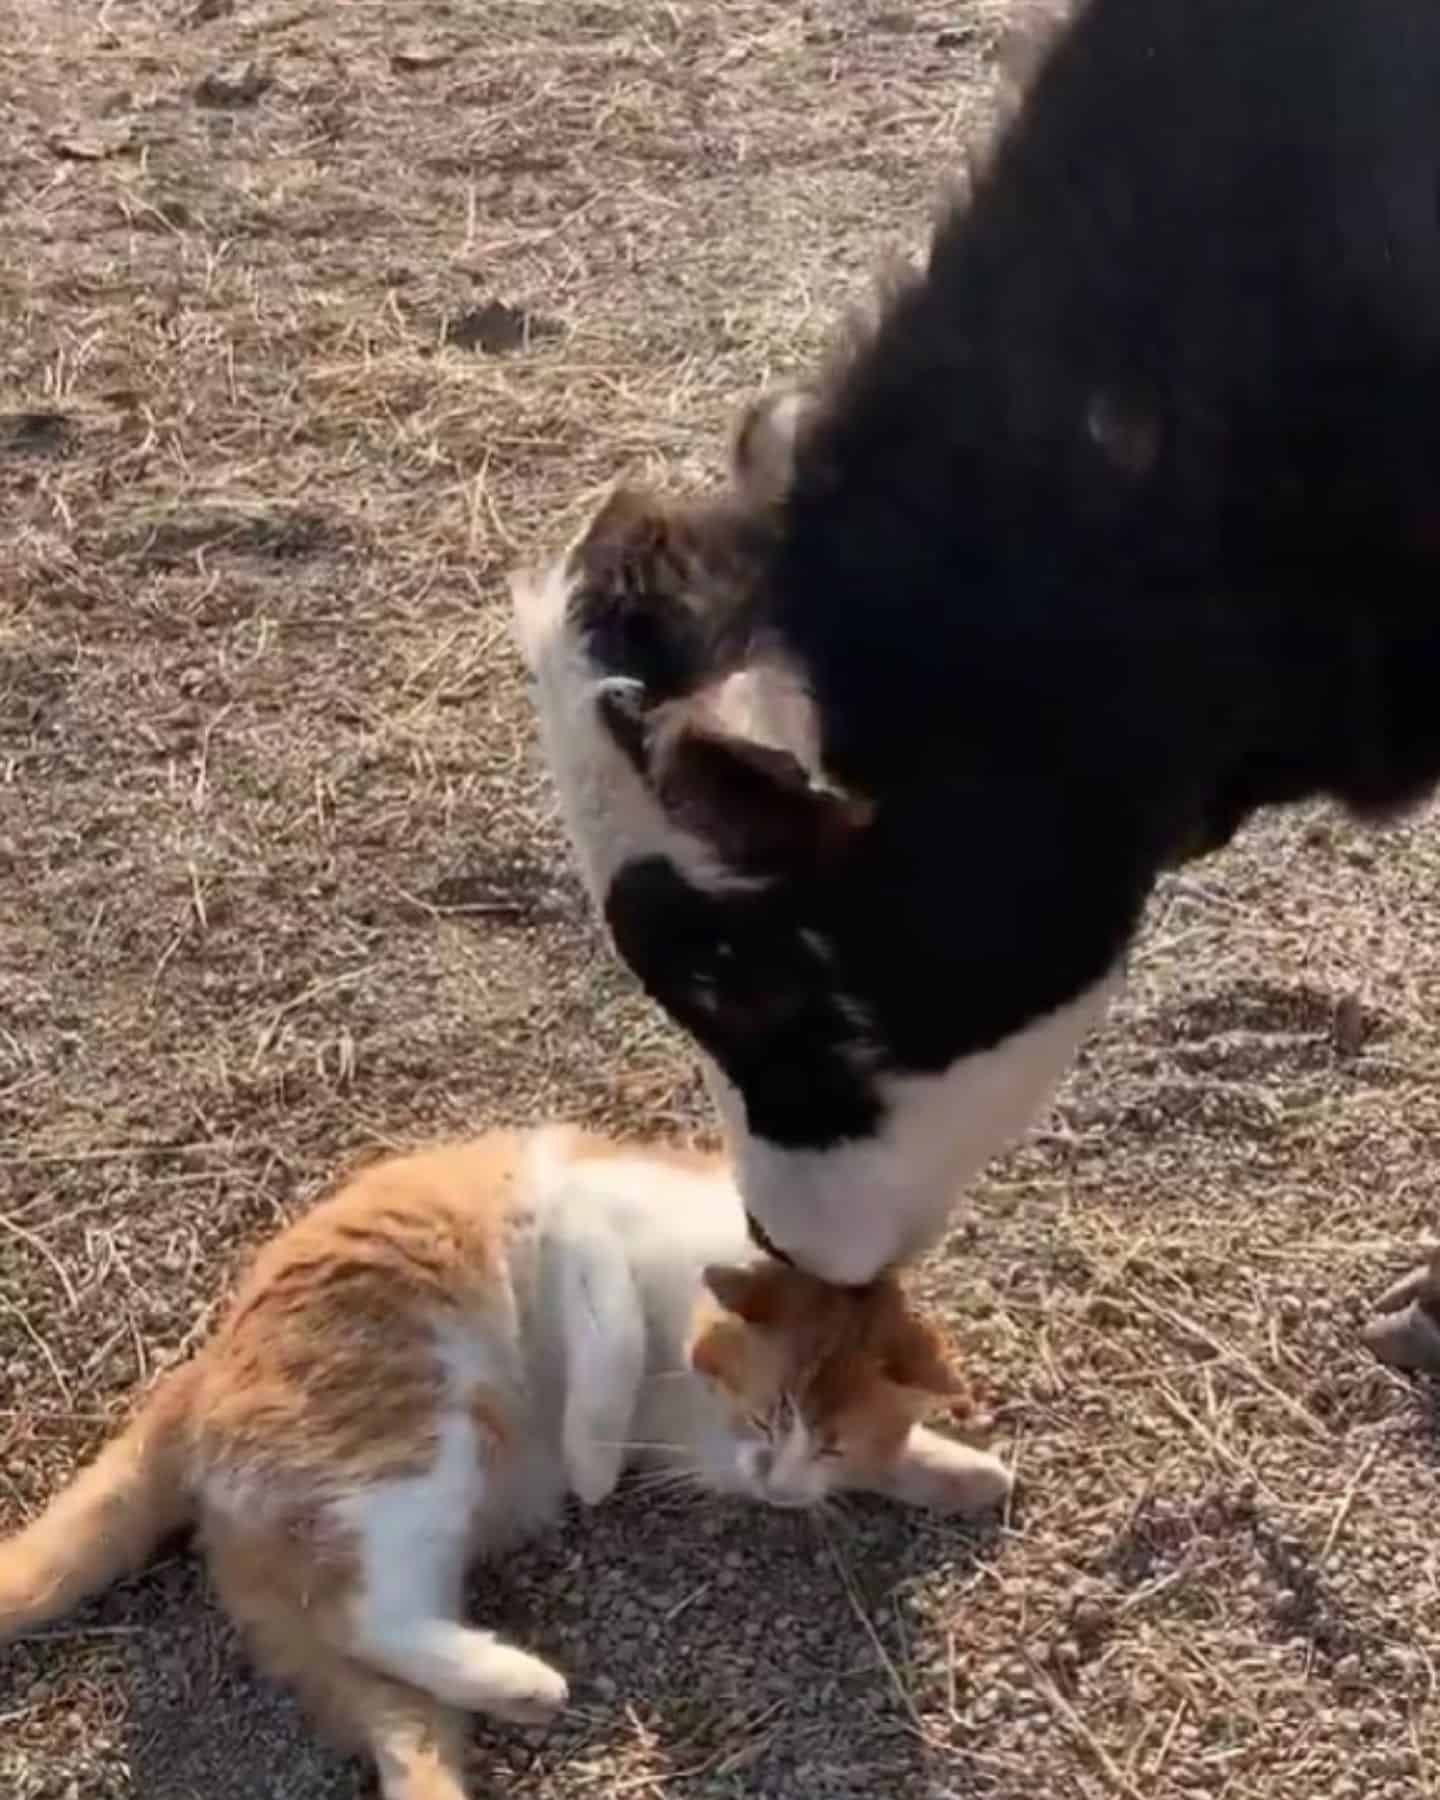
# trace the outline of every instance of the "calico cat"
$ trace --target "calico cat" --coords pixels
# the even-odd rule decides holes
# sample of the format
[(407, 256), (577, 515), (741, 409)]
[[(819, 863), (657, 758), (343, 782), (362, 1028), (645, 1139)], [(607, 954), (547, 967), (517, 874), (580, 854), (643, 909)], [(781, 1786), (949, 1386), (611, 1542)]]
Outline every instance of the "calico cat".
[(776, 1262), (751, 1262), (740, 1199), (721, 1161), (619, 1145), (560, 1126), (420, 1151), (367, 1165), (261, 1251), (213, 1339), (153, 1389), (131, 1422), (35, 1523), (0, 1545), (0, 1641), (40, 1625), (140, 1563), (166, 1533), (194, 1523), (221, 1599), (264, 1667), (294, 1684), (330, 1727), (374, 1756), (385, 1800), (463, 1800), (461, 1709), (528, 1723), (546, 1720), (568, 1697), (565, 1679), (544, 1661), (461, 1621), (467, 1564), (547, 1521), (569, 1493), (596, 1504), (631, 1463), (667, 1464), (702, 1487), (785, 1507), (807, 1507), (847, 1488), (972, 1517), (1002, 1502), (1010, 1477), (996, 1458), (923, 1428), (922, 1414), (966, 1405), (942, 1341), (887, 1279), (864, 1290), (838, 1290)]

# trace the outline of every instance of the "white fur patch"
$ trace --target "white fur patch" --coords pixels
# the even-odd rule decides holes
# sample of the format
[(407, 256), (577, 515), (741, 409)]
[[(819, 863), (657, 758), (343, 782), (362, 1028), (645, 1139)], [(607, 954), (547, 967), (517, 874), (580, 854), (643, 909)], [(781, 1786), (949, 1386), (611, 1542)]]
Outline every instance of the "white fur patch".
[(785, 1150), (748, 1135), (739, 1097), (719, 1073), (711, 1069), (711, 1085), (737, 1153), (737, 1174), (748, 1208), (778, 1247), (816, 1274), (840, 1283), (866, 1282), (886, 1266), (929, 1247), (943, 1232), (962, 1188), (1023, 1131), (1061, 1079), (1081, 1041), (1100, 1018), (1119, 981), (1117, 974), (991, 1049), (962, 1058), (940, 1075), (878, 1076), (888, 1112), (879, 1135), (821, 1150)]
[(535, 674), (546, 646), (554, 642), (563, 630), (567, 606), (575, 584), (569, 568), (571, 551), (564, 553), (541, 567), (516, 569), (509, 578), (516, 641), (528, 669)]
[(576, 1204), (565, 1205), (557, 1233), (561, 1255), (559, 1325), (563, 1335), (566, 1391), (561, 1434), (566, 1471), (573, 1492), (587, 1506), (597, 1505), (613, 1491), (627, 1459), (637, 1398), (645, 1370), (647, 1342), (644, 1304), (633, 1278), (626, 1241), (595, 1208), (585, 1205), (583, 1191), (577, 1189)]
[(488, 1359), (480, 1342), (456, 1332), (441, 1333), (437, 1342), (446, 1375), (446, 1396), (438, 1416), (438, 1445), (430, 1468), (424, 1474), (372, 1484), (336, 1502), (335, 1513), (357, 1535), (362, 1566), (361, 1594), (354, 1623), (357, 1649), (378, 1665), (438, 1692), (418, 1671), (436, 1622), (456, 1619), (474, 1520), (485, 1496), (484, 1446), (468, 1402), (478, 1381), (486, 1376)]

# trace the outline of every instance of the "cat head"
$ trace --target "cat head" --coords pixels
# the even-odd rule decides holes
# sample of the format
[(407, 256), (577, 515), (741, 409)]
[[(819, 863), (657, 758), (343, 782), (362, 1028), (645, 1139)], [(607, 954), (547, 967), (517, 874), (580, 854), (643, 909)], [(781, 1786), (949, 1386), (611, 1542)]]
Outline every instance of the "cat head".
[(705, 1291), (690, 1348), (690, 1365), (724, 1403), (737, 1487), (767, 1504), (788, 1507), (814, 1506), (834, 1491), (872, 1480), (894, 1464), (914, 1424), (939, 1408), (959, 1415), (971, 1411), (969, 1390), (950, 1362), (950, 1351), (939, 1331), (910, 1308), (896, 1280), (886, 1277), (862, 1289), (840, 1289), (791, 1267), (763, 1260), (749, 1266), (712, 1266), (704, 1272)]

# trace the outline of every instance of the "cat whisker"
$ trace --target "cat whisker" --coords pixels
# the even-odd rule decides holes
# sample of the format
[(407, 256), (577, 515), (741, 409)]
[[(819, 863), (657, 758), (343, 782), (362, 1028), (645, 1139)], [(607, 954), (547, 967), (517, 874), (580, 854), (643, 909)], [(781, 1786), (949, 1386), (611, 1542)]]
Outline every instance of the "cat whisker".
[(671, 1491), (701, 1492), (704, 1488), (698, 1471), (692, 1468), (683, 1467), (643, 1472), (631, 1484), (634, 1491), (655, 1494)]
[(685, 1453), (687, 1446), (682, 1444), (664, 1441), (638, 1440), (594, 1440), (598, 1447), (634, 1451), (655, 1451), (680, 1455)]
[(852, 1522), (852, 1514), (847, 1502), (847, 1496), (836, 1494), (824, 1496), (816, 1510), (827, 1527), (833, 1524), (848, 1525)]
[(641, 1483), (673, 1482), (679, 1480), (692, 1480), (697, 1478), (698, 1472), (693, 1466), (687, 1463), (639, 1471), (634, 1478)]
[(672, 1508), (691, 1508), (698, 1497), (694, 1490), (683, 1488), (668, 1488), (645, 1492), (644, 1505), (658, 1512)]

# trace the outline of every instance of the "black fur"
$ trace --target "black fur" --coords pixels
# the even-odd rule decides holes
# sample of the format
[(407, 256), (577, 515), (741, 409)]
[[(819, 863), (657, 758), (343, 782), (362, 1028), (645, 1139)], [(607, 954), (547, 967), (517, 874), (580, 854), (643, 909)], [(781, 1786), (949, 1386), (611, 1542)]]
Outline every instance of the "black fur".
[(786, 1148), (811, 1147), (866, 1136), (875, 1129), (882, 1110), (866, 1063), (869, 1034), (844, 1013), (844, 974), (802, 934), (824, 918), (815, 895), (796, 891), (708, 895), (689, 885), (665, 857), (631, 860), (612, 879), (604, 911), (617, 948), (658, 1003), (704, 1044), (728, 1077), (745, 1096), (751, 1130)]
[[(1429, 0), (1095, 0), (1058, 42), (974, 195), (939, 231), (926, 275), (892, 309), (803, 439), (762, 609), (806, 669), (821, 707), (826, 765), (889, 812), (896, 882), (920, 917), (909, 924), (937, 981), (989, 1035), (1075, 989), (1114, 952), (1163, 864), (1224, 842), (1255, 808), (1326, 793), (1364, 813), (1411, 803), (1440, 776), (1440, 10)], [(1154, 452), (1144, 469), (1110, 453), (1090, 427), (1097, 399), (1147, 426)]]
[[(1091, 986), (1120, 956), (1162, 867), (1223, 843), (1256, 807), (1327, 794), (1365, 814), (1410, 803), (1440, 774), (1440, 6), (1429, 0), (1095, 0), (1058, 41), (966, 205), (942, 225), (924, 276), (903, 293), (806, 425), (788, 494), (768, 499), (730, 572), (748, 597), (724, 616), (787, 647), (819, 702), (826, 771), (875, 803), (875, 821), (823, 871), (795, 869), (764, 899), (700, 896), (667, 864), (632, 865), (616, 879), (607, 908), (622, 952), (660, 1000), (727, 1068), (745, 1095), (753, 1133), (780, 1143), (827, 1144), (876, 1129), (879, 1090), (854, 1070), (862, 1035), (869, 1072), (937, 1070), (1002, 1039)], [(643, 661), (661, 689), (684, 690), (710, 655), (690, 614), (664, 649), (621, 644), (603, 606), (591, 636), (607, 667)], [(804, 951), (803, 927), (830, 947), (823, 965)], [(719, 986), (725, 1006), (695, 1003)]]
[[(1144, 859), (1227, 834), (1255, 806), (1326, 792), (1363, 810), (1409, 800), (1440, 773), (1440, 632), (1433, 597), (1440, 532), (1440, 12), (1427, 0), (1310, 0), (1299, 9), (1253, 0), (1095, 0), (1058, 44), (973, 197), (939, 232), (926, 277), (895, 306), (804, 443), (769, 582), (769, 611), (817, 686), (831, 767), (870, 792), (965, 776), (1008, 784), (1012, 772), (1086, 765), (1125, 813)], [(1097, 396), (1154, 422), (1155, 458), (1143, 475), (1110, 457), (1086, 427)]]

